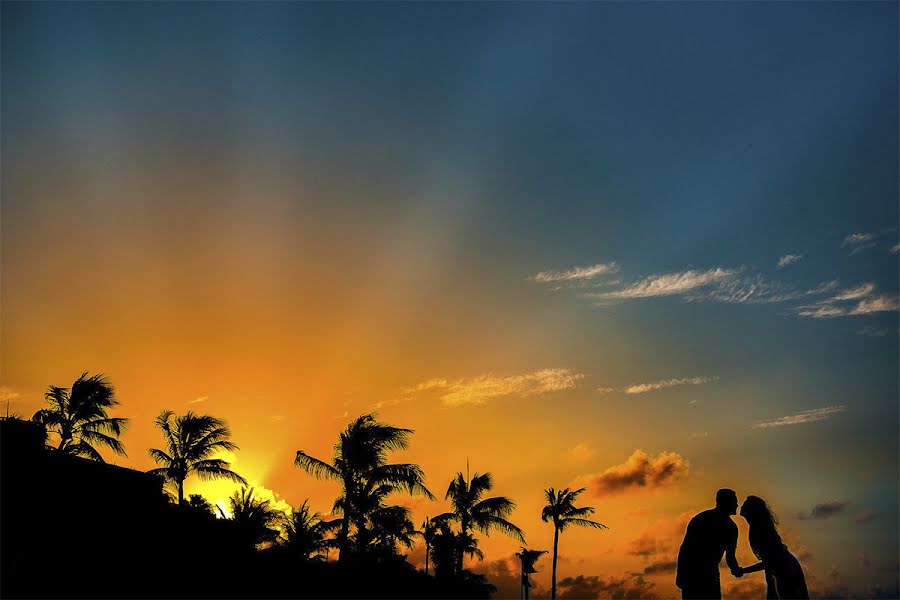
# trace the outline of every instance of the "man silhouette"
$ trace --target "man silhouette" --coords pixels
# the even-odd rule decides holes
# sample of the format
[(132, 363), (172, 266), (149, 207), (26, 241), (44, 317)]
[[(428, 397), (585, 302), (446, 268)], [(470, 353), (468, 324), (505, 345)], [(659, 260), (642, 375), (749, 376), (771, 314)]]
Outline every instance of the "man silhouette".
[(682, 590), (682, 598), (698, 600), (721, 599), (721, 590), (719, 576), (719, 564), (724, 553), (728, 566), (735, 577), (742, 576), (735, 555), (738, 533), (737, 525), (729, 518), (736, 513), (738, 505), (736, 493), (729, 489), (719, 489), (716, 495), (716, 507), (702, 512), (690, 519), (677, 559), (676, 585)]

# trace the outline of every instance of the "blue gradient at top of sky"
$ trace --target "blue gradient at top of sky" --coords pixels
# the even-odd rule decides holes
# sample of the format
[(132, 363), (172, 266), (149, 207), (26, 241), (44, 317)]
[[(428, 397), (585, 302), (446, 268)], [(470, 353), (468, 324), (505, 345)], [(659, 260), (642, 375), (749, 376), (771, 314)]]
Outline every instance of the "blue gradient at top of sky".
[[(828, 320), (802, 319), (774, 305), (689, 304), (676, 297), (593, 307), (574, 293), (552, 293), (526, 278), (540, 271), (615, 261), (625, 282), (662, 272), (742, 267), (805, 289), (838, 278), (843, 289), (868, 281), (897, 296), (898, 258), (885, 250), (898, 241), (898, 3), (889, 2), (683, 3), (312, 4), (288, 3), (3, 3), (3, 220), (8, 237), (25, 236), (37, 210), (13, 193), (32, 181), (130, 175), (159, 183), (159, 204), (184, 203), (168, 173), (186, 171), (214, 192), (191, 199), (199, 223), (231, 201), (252, 226), (282, 227), (254, 214), (326, 214), (332, 223), (382, 224), (412, 213), (425, 238), (447, 235), (455, 249), (437, 276), (474, 288), (504, 287), (492, 299), (534, 309), (537, 316), (568, 311), (558, 338), (535, 336), (555, 361), (520, 366), (496, 362), (478, 368), (505, 372), (557, 365), (596, 374), (597, 358), (623, 342), (614, 386), (666, 377), (712, 375), (724, 382), (720, 395), (758, 403), (757, 416), (780, 416), (819, 406), (852, 404), (852, 410), (828, 423), (834, 445), (815, 427), (791, 431), (792, 441), (758, 442), (760, 452), (796, 452), (804, 465), (853, 462), (839, 477), (849, 487), (860, 464), (868, 463), (882, 476), (866, 484), (864, 501), (897, 519), (897, 312)], [(268, 188), (242, 198), (223, 189), (236, 172), (278, 188), (322, 191), (270, 212)], [(841, 242), (857, 231), (882, 234), (881, 247), (853, 255)], [(804, 475), (772, 463), (771, 476), (786, 485), (808, 476), (825, 494), (827, 474)], [(693, 448), (692, 460), (748, 451), (747, 446), (726, 438), (714, 448)], [(4, 262), (25, 261), (16, 244), (4, 240)], [(803, 253), (801, 264), (778, 271), (779, 256)], [(866, 325), (889, 333), (881, 338), (856, 335)], [(655, 433), (666, 447), (686, 431)], [(41, 200), (45, 209), (69, 201), (61, 195)], [(335, 244), (354, 245), (335, 228)]]
[[(204, 163), (203, 158), (273, 161), (313, 160), (332, 177), (372, 178), (397, 187), (421, 177), (456, 179), (478, 198), (446, 198), (447, 202), (480, 202), (483, 242), (536, 253), (541, 261), (564, 265), (627, 254), (629, 269), (640, 272), (719, 262), (768, 264), (794, 247), (831, 249), (848, 231), (880, 229), (897, 223), (896, 182), (890, 167), (897, 162), (896, 4), (753, 3), (416, 5), (222, 4), (145, 4), (7, 5), (4, 39), (7, 90), (29, 90), (4, 99), (7, 134), (39, 143), (41, 129), (65, 124), (90, 130), (122, 125), (147, 152)], [(860, 277), (889, 275), (890, 264)]]

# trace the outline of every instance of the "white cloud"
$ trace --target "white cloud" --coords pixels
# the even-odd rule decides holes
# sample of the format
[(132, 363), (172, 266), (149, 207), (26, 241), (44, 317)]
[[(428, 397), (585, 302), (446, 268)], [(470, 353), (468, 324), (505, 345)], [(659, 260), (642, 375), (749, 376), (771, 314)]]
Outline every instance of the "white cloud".
[(783, 256), (778, 260), (777, 267), (779, 268), (783, 268), (799, 261), (803, 258), (803, 254), (788, 254)]
[(897, 243), (888, 250), (892, 254), (896, 254), (900, 253), (900, 243)]
[(872, 233), (853, 233), (847, 236), (846, 236), (842, 243), (842, 247), (860, 245), (869, 242), (875, 239), (876, 235)]
[(623, 289), (591, 295), (596, 300), (613, 300), (682, 295), (697, 289), (726, 280), (734, 276), (738, 271), (728, 269), (716, 268), (705, 271), (691, 270), (680, 272), (652, 275)]
[(522, 374), (506, 376), (498, 376), (487, 374), (451, 381), (441, 378), (432, 379), (404, 390), (408, 394), (437, 389), (444, 391), (440, 397), (444, 407), (457, 407), (469, 404), (485, 404), (487, 400), (515, 394), (527, 396), (572, 389), (585, 376), (566, 368), (549, 368)]
[(774, 419), (761, 421), (752, 426), (755, 429), (777, 427), (817, 422), (827, 419), (846, 410), (846, 406), (841, 405), (837, 406), (825, 407), (804, 411), (793, 415), (781, 417)]
[(826, 301), (831, 302), (846, 301), (859, 299), (870, 295), (875, 289), (875, 284), (871, 282), (867, 282), (856, 287), (843, 290)]
[(856, 316), (867, 315), (882, 312), (892, 312), (900, 309), (900, 302), (896, 295), (881, 294), (873, 297), (876, 287), (873, 282), (868, 282), (855, 287), (843, 290), (831, 297), (810, 305), (798, 307), (797, 314), (801, 316), (823, 319), (847, 316)]
[(865, 315), (880, 312), (894, 312), (900, 310), (900, 301), (897, 296), (891, 296), (884, 294), (876, 297), (863, 299), (853, 308), (849, 311), (848, 315)]
[(529, 279), (542, 283), (576, 281), (592, 279), (602, 275), (615, 273), (618, 271), (618, 267), (614, 261), (609, 263), (601, 263), (588, 266), (582, 266), (560, 271), (541, 271)]
[(826, 304), (819, 304), (821, 305), (802, 306), (797, 309), (797, 314), (800, 316), (821, 319), (833, 318), (842, 316), (846, 316), (847, 312), (843, 308)]
[(711, 382), (718, 378), (696, 377), (690, 377), (688, 378), (676, 378), (657, 381), (649, 383), (633, 384), (627, 387), (623, 391), (627, 394), (640, 394), (672, 387), (684, 385), (699, 385)]

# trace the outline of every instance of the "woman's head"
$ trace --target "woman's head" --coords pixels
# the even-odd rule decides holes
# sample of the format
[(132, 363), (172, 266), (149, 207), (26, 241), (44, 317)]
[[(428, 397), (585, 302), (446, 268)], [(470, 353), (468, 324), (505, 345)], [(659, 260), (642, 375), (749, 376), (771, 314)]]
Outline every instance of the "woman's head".
[(741, 507), (740, 514), (748, 523), (750, 527), (749, 540), (752, 549), (755, 555), (763, 561), (767, 556), (781, 548), (781, 539), (776, 529), (777, 519), (764, 500), (756, 496), (748, 496)]
[(759, 497), (750, 495), (746, 498), (740, 510), (740, 514), (749, 524), (770, 522), (773, 526), (778, 523), (777, 519), (764, 500)]

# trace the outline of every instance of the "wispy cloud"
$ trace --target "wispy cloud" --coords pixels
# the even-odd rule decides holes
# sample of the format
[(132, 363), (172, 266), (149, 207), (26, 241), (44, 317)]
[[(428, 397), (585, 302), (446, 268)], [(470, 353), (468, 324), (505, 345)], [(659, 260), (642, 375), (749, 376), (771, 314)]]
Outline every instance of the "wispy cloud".
[(202, 396), (197, 398), (186, 403), (188, 405), (198, 404), (207, 401), (209, 397), (207, 396)]
[(873, 233), (852, 233), (845, 237), (841, 245), (843, 247), (852, 247), (867, 243), (875, 239), (876, 235)]
[(783, 256), (778, 260), (777, 267), (779, 268), (783, 268), (800, 261), (803, 258), (803, 254), (788, 254)]
[(822, 421), (845, 411), (847, 407), (843, 405), (833, 406), (820, 408), (804, 411), (796, 414), (758, 422), (752, 427), (756, 429), (778, 427), (816, 422)]
[(838, 500), (833, 500), (817, 504), (807, 513), (801, 513), (796, 516), (801, 519), (827, 519), (838, 515), (844, 513), (846, 509), (851, 503), (850, 501)]
[(873, 337), (883, 337), (887, 336), (891, 332), (887, 329), (881, 329), (869, 326), (867, 326), (856, 332), (859, 335)]
[[(850, 248), (850, 254), (854, 255), (865, 250), (876, 246), (882, 243), (884, 237), (890, 233), (897, 231), (897, 227), (892, 227), (881, 231), (861, 233), (853, 233), (845, 237), (840, 246)], [(900, 243), (889, 248), (889, 252), (895, 253), (900, 252)]]
[(896, 254), (900, 253), (900, 243), (897, 243), (890, 248), (889, 251), (892, 254)]
[(626, 394), (640, 394), (664, 389), (677, 386), (686, 385), (699, 385), (708, 383), (713, 381), (717, 378), (699, 377), (689, 377), (685, 378), (674, 378), (648, 383), (633, 384), (623, 389)]
[(717, 381), (718, 377), (697, 377), (672, 378), (646, 383), (633, 383), (624, 387), (597, 387), (596, 391), (603, 393), (622, 392), (630, 395), (641, 394), (677, 386), (686, 385), (699, 385)]
[(856, 316), (867, 315), (880, 312), (890, 312), (900, 310), (900, 299), (895, 295), (882, 294), (874, 295), (877, 286), (872, 282), (867, 282), (852, 288), (845, 289), (832, 296), (809, 305), (800, 306), (796, 309), (797, 315), (821, 319), (833, 318), (845, 316)]
[(580, 266), (571, 268), (567, 270), (547, 271), (540, 272), (530, 278), (535, 281), (543, 283), (560, 282), (568, 282), (592, 279), (602, 275), (611, 274), (618, 272), (618, 267), (614, 261), (609, 263), (600, 263), (588, 266)]
[(630, 285), (622, 289), (590, 295), (596, 299), (601, 301), (608, 300), (617, 300), (682, 295), (692, 291), (733, 277), (738, 272), (730, 269), (716, 268), (704, 271), (694, 270), (653, 275)]
[(597, 452), (585, 443), (579, 443), (569, 450), (569, 455), (574, 459), (580, 461), (584, 461), (592, 457)]
[(491, 399), (515, 394), (525, 396), (568, 390), (574, 388), (584, 375), (567, 368), (549, 368), (522, 374), (503, 376), (486, 374), (471, 378), (465, 378), (452, 381), (442, 378), (435, 378), (405, 389), (404, 394), (410, 395), (431, 390), (442, 390), (441, 399), (443, 406), (449, 408), (473, 404), (477, 405), (484, 404)]
[(855, 300), (863, 298), (871, 294), (875, 289), (875, 284), (871, 282), (867, 282), (856, 287), (843, 290), (826, 301), (831, 302), (835, 302)]
[(872, 509), (866, 508), (854, 518), (854, 521), (859, 524), (867, 523), (877, 518), (876, 513)]

